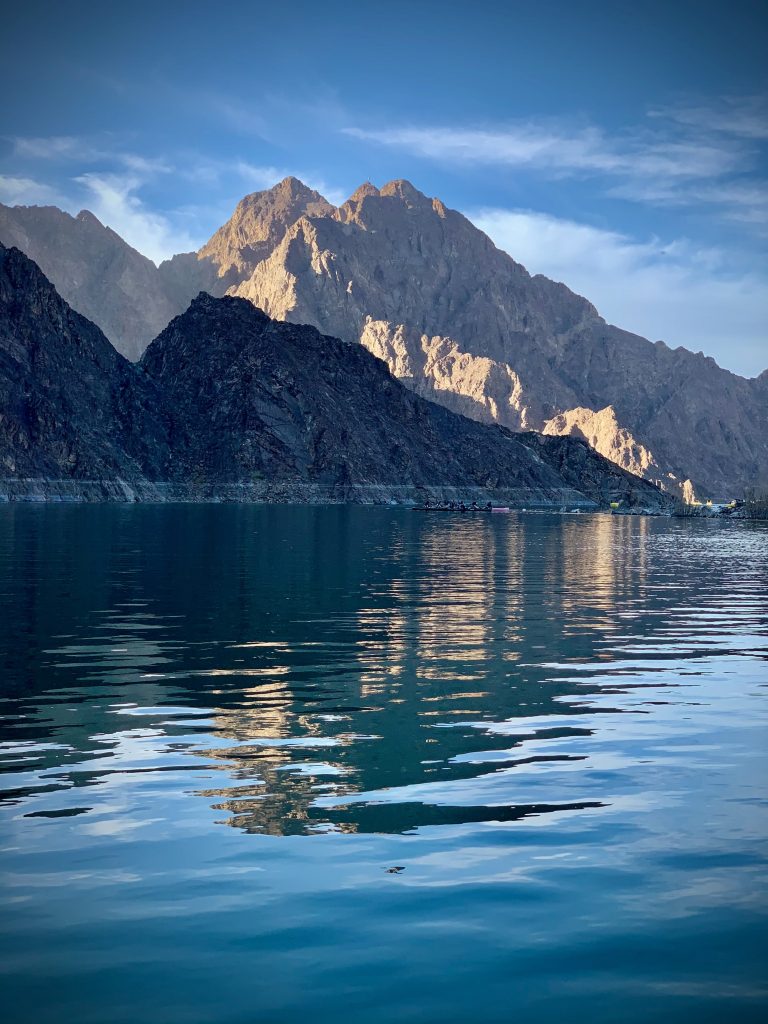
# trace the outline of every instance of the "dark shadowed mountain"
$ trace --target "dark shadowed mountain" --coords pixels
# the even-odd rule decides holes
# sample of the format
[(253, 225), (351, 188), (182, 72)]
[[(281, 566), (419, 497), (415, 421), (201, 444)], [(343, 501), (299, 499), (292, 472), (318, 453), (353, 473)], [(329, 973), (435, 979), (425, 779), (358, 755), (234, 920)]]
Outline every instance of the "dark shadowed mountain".
[(16, 479), (110, 480), (117, 498), (126, 493), (119, 481), (167, 478), (170, 468), (169, 437), (155, 386), (138, 368), (119, 354), (96, 326), (69, 307), (33, 262), (17, 249), (0, 246), (0, 477)]
[(24, 496), (24, 480), (35, 480), (34, 493), (55, 494), (57, 480), (84, 485), (64, 490), (76, 497), (220, 497), (333, 500), (381, 500), (460, 491), (463, 496), (504, 496), (507, 500), (572, 502), (622, 500), (659, 507), (665, 503), (659, 490), (619, 469), (578, 440), (524, 435), (468, 420), (417, 396), (392, 377), (384, 364), (364, 349), (320, 334), (314, 328), (273, 321), (245, 300), (201, 295), (151, 344), (138, 366), (116, 353), (99, 330), (67, 306), (33, 262), (17, 250), (0, 248), (0, 454), (4, 467), (6, 494)]
[[(712, 359), (625, 332), (606, 323), (588, 301), (541, 275), (532, 276), (460, 214), (423, 195), (406, 181), (395, 181), (379, 189), (368, 182), (337, 210), (298, 180), (289, 177), (272, 189), (246, 196), (228, 221), (197, 254), (184, 254), (146, 271), (153, 282), (131, 292), (129, 275), (122, 279), (120, 299), (131, 293), (147, 339), (150, 319), (158, 331), (202, 289), (218, 296), (226, 292), (246, 298), (275, 319), (308, 324), (348, 342), (358, 342), (385, 361), (394, 375), (416, 393), (481, 422), (495, 422), (514, 429), (580, 437), (618, 465), (661, 484), (674, 494), (724, 497), (768, 476), (768, 386), (764, 377), (749, 381), (718, 367)], [(12, 240), (27, 252), (36, 245), (48, 259), (55, 246), (39, 239), (70, 230), (73, 219), (49, 208), (5, 208), (0, 221), (0, 239), (23, 221), (29, 241)], [(95, 318), (122, 351), (134, 356), (141, 345), (104, 325), (112, 312), (111, 287), (81, 286), (84, 296), (73, 295), (66, 272), (57, 263), (52, 279), (82, 312), (87, 295)], [(82, 259), (77, 273), (99, 277), (98, 258)], [(75, 240), (60, 248), (65, 266), (70, 248), (86, 244)], [(142, 260), (101, 224), (98, 230)]]
[(183, 450), (177, 446), (175, 457), (185, 479), (218, 479), (223, 481), (303, 479), (339, 495), (348, 487), (429, 488), (480, 489), (519, 495), (520, 500), (561, 500), (555, 494), (567, 487), (603, 502), (642, 483), (598, 456), (585, 444), (566, 441), (565, 466), (561, 467), (562, 441), (486, 426), (453, 413), (414, 394), (391, 375), (384, 364), (361, 346), (351, 346), (306, 326), (274, 321), (245, 300), (227, 297), (218, 300), (202, 293), (149, 347), (140, 366), (157, 385), (187, 441)]

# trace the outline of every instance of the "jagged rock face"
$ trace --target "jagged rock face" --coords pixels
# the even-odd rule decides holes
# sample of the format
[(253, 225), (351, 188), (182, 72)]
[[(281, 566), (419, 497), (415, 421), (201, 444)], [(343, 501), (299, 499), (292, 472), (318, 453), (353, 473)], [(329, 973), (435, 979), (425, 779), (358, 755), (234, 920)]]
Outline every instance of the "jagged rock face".
[(322, 196), (293, 177), (288, 177), (271, 189), (248, 195), (241, 200), (229, 221), (221, 227), (199, 251), (198, 259), (209, 260), (217, 267), (217, 276), (222, 279), (222, 287), (226, 288), (247, 278), (261, 260), (267, 257), (282, 239), (287, 229), (303, 216), (332, 216), (335, 209)]
[(36, 262), (64, 299), (76, 310), (98, 325), (126, 358), (137, 359), (150, 341), (182, 307), (168, 293), (153, 262), (133, 249), (113, 231), (101, 224), (93, 214), (82, 210), (75, 218), (53, 207), (9, 207), (0, 205), (0, 243), (18, 248)]
[[(254, 302), (275, 318), (315, 324), (347, 341), (360, 341), (370, 320), (394, 334), (402, 327), (411, 356), (420, 359), (414, 349), (424, 336), (452, 339), (460, 353), (508, 363), (510, 353), (524, 346), (528, 335), (540, 336), (544, 349), (540, 361), (557, 348), (553, 331), (563, 335), (598, 316), (592, 306), (560, 285), (530, 275), (459, 214), (422, 195), (406, 182), (395, 182), (378, 191), (369, 185), (359, 191), (332, 216), (300, 218), (287, 232), (271, 256), (256, 267), (250, 278), (231, 291)], [(511, 414), (504, 424), (515, 428), (526, 425), (519, 415)], [(474, 345), (467, 344), (464, 336), (472, 333)], [(541, 402), (531, 393), (538, 414)], [(562, 302), (563, 294), (574, 299), (570, 304)], [(460, 328), (472, 324), (471, 332)]]
[(496, 422), (523, 429), (528, 425), (529, 411), (525, 404), (520, 379), (508, 364), (482, 356), (475, 356), (461, 350), (452, 338), (421, 335), (399, 324), (395, 329), (388, 321), (377, 321), (367, 318), (359, 340), (367, 349), (387, 363), (392, 373), (418, 393), (451, 409), (482, 422)]
[(660, 491), (613, 466), (578, 439), (514, 435), (503, 428), (479, 424), (430, 403), (406, 389), (367, 349), (321, 335), (314, 328), (273, 321), (245, 300), (201, 295), (150, 345), (138, 367), (119, 355), (96, 326), (69, 308), (33, 262), (16, 249), (0, 248), (0, 462), (4, 494), (18, 494), (31, 477), (44, 497), (46, 481), (84, 482), (78, 494), (95, 493), (96, 497), (197, 496), (221, 493), (247, 495), (260, 483), (312, 485), (318, 495), (345, 497), (355, 488), (421, 488), (506, 491), (530, 501), (606, 500), (616, 497), (657, 508), (665, 504)]
[(280, 319), (313, 324), (348, 341), (361, 341), (417, 392), (480, 420), (498, 422), (515, 429), (574, 430), (572, 410), (612, 408), (616, 425), (612, 435), (605, 416), (600, 425), (601, 450), (624, 459), (634, 445), (634, 466), (679, 493), (688, 477), (704, 495), (740, 492), (745, 482), (768, 475), (768, 414), (764, 387), (721, 369), (709, 358), (649, 341), (606, 324), (588, 301), (540, 275), (532, 277), (464, 218), (400, 180), (378, 190), (369, 184), (360, 189), (334, 214), (301, 217), (247, 279), (230, 289)]
[(132, 364), (119, 355), (97, 327), (68, 306), (32, 261), (17, 249), (0, 246), (0, 477), (99, 479), (165, 478), (169, 465), (168, 435), (154, 385)]
[(696, 499), (691, 480), (680, 481), (669, 474), (665, 475), (652, 453), (635, 439), (629, 431), (620, 426), (612, 405), (598, 411), (584, 408), (569, 409), (545, 423), (542, 432), (546, 435), (564, 435), (582, 437), (588, 444), (602, 455), (634, 474), (652, 480), (659, 486), (674, 493), (689, 503)]

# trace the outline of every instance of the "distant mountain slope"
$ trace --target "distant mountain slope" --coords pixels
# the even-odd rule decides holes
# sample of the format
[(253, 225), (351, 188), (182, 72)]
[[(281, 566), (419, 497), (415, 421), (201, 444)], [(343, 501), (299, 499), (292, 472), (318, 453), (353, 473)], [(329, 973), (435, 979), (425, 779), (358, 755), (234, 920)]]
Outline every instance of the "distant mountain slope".
[(75, 218), (54, 207), (8, 207), (0, 204), (0, 243), (18, 248), (35, 261), (66, 301), (103, 330), (118, 350), (128, 358), (137, 359), (150, 341), (189, 300), (169, 293), (153, 262), (130, 247), (118, 234), (106, 227), (91, 213), (82, 210)]
[(727, 497), (768, 476), (768, 375), (748, 381), (718, 367), (712, 359), (637, 336), (606, 324), (591, 304), (561, 284), (530, 274), (460, 214), (421, 194), (407, 181), (394, 181), (380, 189), (366, 182), (338, 210), (295, 178), (287, 178), (271, 189), (244, 197), (229, 220), (198, 253), (180, 254), (156, 268), (86, 212), (74, 219), (52, 208), (0, 207), (0, 241), (9, 240), (40, 261), (64, 296), (104, 329), (119, 350), (133, 358), (201, 289), (219, 297), (226, 292), (248, 299), (276, 319), (309, 324), (349, 342), (358, 342), (385, 361), (393, 373), (417, 393), (471, 418), (512, 428), (583, 437), (607, 458), (681, 496)]
[(96, 497), (216, 497), (354, 500), (457, 491), (466, 497), (497, 494), (521, 501), (571, 502), (619, 499), (661, 508), (665, 497), (650, 485), (621, 471), (578, 440), (520, 435), (467, 420), (418, 397), (392, 377), (384, 364), (363, 349), (322, 335), (310, 327), (274, 322), (244, 299), (201, 296), (152, 343), (138, 366), (120, 356), (96, 327), (68, 307), (33, 262), (16, 249), (0, 248), (0, 459), (5, 493), (24, 496), (25, 481), (33, 480), (43, 496), (46, 481), (80, 483), (72, 496), (87, 497), (98, 484)]

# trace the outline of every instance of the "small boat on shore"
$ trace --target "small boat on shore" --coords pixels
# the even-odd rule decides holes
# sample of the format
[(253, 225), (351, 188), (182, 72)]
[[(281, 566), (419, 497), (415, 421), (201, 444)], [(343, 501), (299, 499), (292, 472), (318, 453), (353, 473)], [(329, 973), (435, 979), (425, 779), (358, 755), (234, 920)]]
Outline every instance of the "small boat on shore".
[(499, 513), (503, 514), (510, 513), (511, 509), (507, 506), (494, 506), (490, 505), (480, 506), (476, 506), (456, 504), (452, 507), (450, 505), (436, 504), (435, 505), (427, 504), (420, 506), (414, 506), (412, 511), (429, 512), (446, 512), (464, 514), (468, 514), (483, 513), (488, 514)]

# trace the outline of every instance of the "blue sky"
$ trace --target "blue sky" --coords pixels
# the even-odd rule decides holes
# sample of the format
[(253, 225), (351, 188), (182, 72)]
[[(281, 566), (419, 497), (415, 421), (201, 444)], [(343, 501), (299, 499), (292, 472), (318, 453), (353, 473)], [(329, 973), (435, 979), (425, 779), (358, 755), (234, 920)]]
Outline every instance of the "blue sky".
[(229, 214), (240, 196), (294, 173), (338, 203), (365, 179), (380, 184), (401, 176), (470, 217), (529, 269), (557, 278), (591, 299), (607, 319), (640, 333), (711, 354), (723, 365), (751, 376), (768, 366), (768, 189), (768, 8), (760, 2), (578, 0), (431, 2), (217, 3), (42, 3), (31, 0), (5, 9), (0, 43), (0, 202), (53, 203), (74, 212), (86, 206), (154, 260), (200, 245)]

